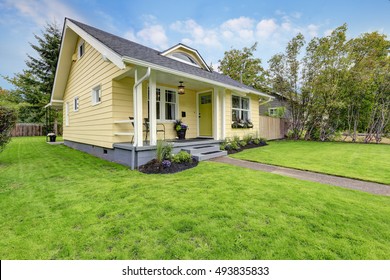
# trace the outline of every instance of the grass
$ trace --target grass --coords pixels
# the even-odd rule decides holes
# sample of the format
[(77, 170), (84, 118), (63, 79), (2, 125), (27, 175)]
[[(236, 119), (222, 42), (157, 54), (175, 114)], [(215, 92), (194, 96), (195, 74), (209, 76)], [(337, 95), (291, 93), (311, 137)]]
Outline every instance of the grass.
[(231, 157), (258, 162), (324, 173), (353, 178), (387, 184), (390, 184), (390, 145), (363, 144), (336, 142), (319, 142), (297, 141), (271, 141), (268, 146), (244, 151), (240, 153), (232, 155)]
[(313, 183), (213, 162), (201, 162), (197, 167), (180, 173), (167, 175), (146, 175), (62, 146), (45, 145), (43, 138), (15, 138), (0, 156), (0, 259), (390, 259), (390, 198)]

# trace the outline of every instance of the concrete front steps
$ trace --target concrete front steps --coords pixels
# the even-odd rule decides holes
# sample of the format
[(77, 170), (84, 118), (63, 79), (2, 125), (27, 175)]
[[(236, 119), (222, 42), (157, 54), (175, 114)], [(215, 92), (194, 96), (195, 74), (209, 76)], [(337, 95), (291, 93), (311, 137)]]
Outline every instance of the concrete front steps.
[(227, 155), (227, 151), (221, 151), (218, 145), (208, 144), (210, 145), (206, 144), (205, 145), (193, 147), (183, 148), (182, 150), (187, 152), (197, 159), (198, 161), (202, 161), (219, 157), (225, 156)]

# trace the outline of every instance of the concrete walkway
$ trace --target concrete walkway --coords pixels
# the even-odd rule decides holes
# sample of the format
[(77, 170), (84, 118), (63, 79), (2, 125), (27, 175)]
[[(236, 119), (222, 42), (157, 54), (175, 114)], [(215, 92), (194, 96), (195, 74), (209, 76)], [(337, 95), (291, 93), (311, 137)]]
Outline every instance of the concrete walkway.
[(352, 179), (329, 175), (314, 172), (298, 170), (296, 169), (281, 167), (265, 164), (231, 158), (226, 156), (212, 159), (212, 161), (230, 164), (255, 170), (258, 170), (268, 172), (299, 179), (309, 181), (332, 185), (350, 189), (357, 190), (370, 193), (379, 195), (390, 196), (390, 186), (383, 184), (364, 181)]

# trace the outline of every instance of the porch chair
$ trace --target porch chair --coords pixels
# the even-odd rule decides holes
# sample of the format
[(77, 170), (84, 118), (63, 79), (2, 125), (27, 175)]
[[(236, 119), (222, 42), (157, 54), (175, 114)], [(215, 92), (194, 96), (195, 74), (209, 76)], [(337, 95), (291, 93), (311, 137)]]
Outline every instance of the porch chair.
[[(148, 118), (144, 118), (143, 128), (144, 126), (143, 132), (145, 132), (145, 141), (147, 141), (147, 139), (149, 131), (149, 120)], [(164, 141), (165, 139), (165, 125), (161, 123), (160, 124), (156, 124), (161, 126), (161, 128), (157, 128), (157, 133), (159, 132), (163, 132), (164, 134)], [(134, 117), (129, 117), (129, 118), (134, 130)], [(132, 142), (131, 140), (132, 144), (134, 139), (134, 134), (132, 137)]]

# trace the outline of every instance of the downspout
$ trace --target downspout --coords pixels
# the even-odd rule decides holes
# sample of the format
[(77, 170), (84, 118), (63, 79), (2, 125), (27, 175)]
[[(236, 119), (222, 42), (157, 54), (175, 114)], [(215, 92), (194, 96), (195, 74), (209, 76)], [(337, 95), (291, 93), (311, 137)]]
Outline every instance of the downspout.
[[(135, 99), (139, 98), (138, 97), (138, 94), (136, 90), (137, 87), (145, 80), (149, 78), (151, 72), (151, 68), (149, 67), (148, 66), (146, 74), (139, 80), (134, 84), (133, 89), (133, 95), (135, 95)], [(133, 102), (134, 122), (134, 134), (137, 130), (137, 133), (138, 134), (138, 126), (135, 121), (136, 114), (137, 110), (137, 102)], [(131, 170), (134, 170), (135, 168), (135, 158), (136, 146), (133, 145), (133, 148), (131, 162)], [(137, 81), (137, 67), (135, 70), (135, 77)], [(140, 137), (137, 134), (137, 137), (137, 138)]]

